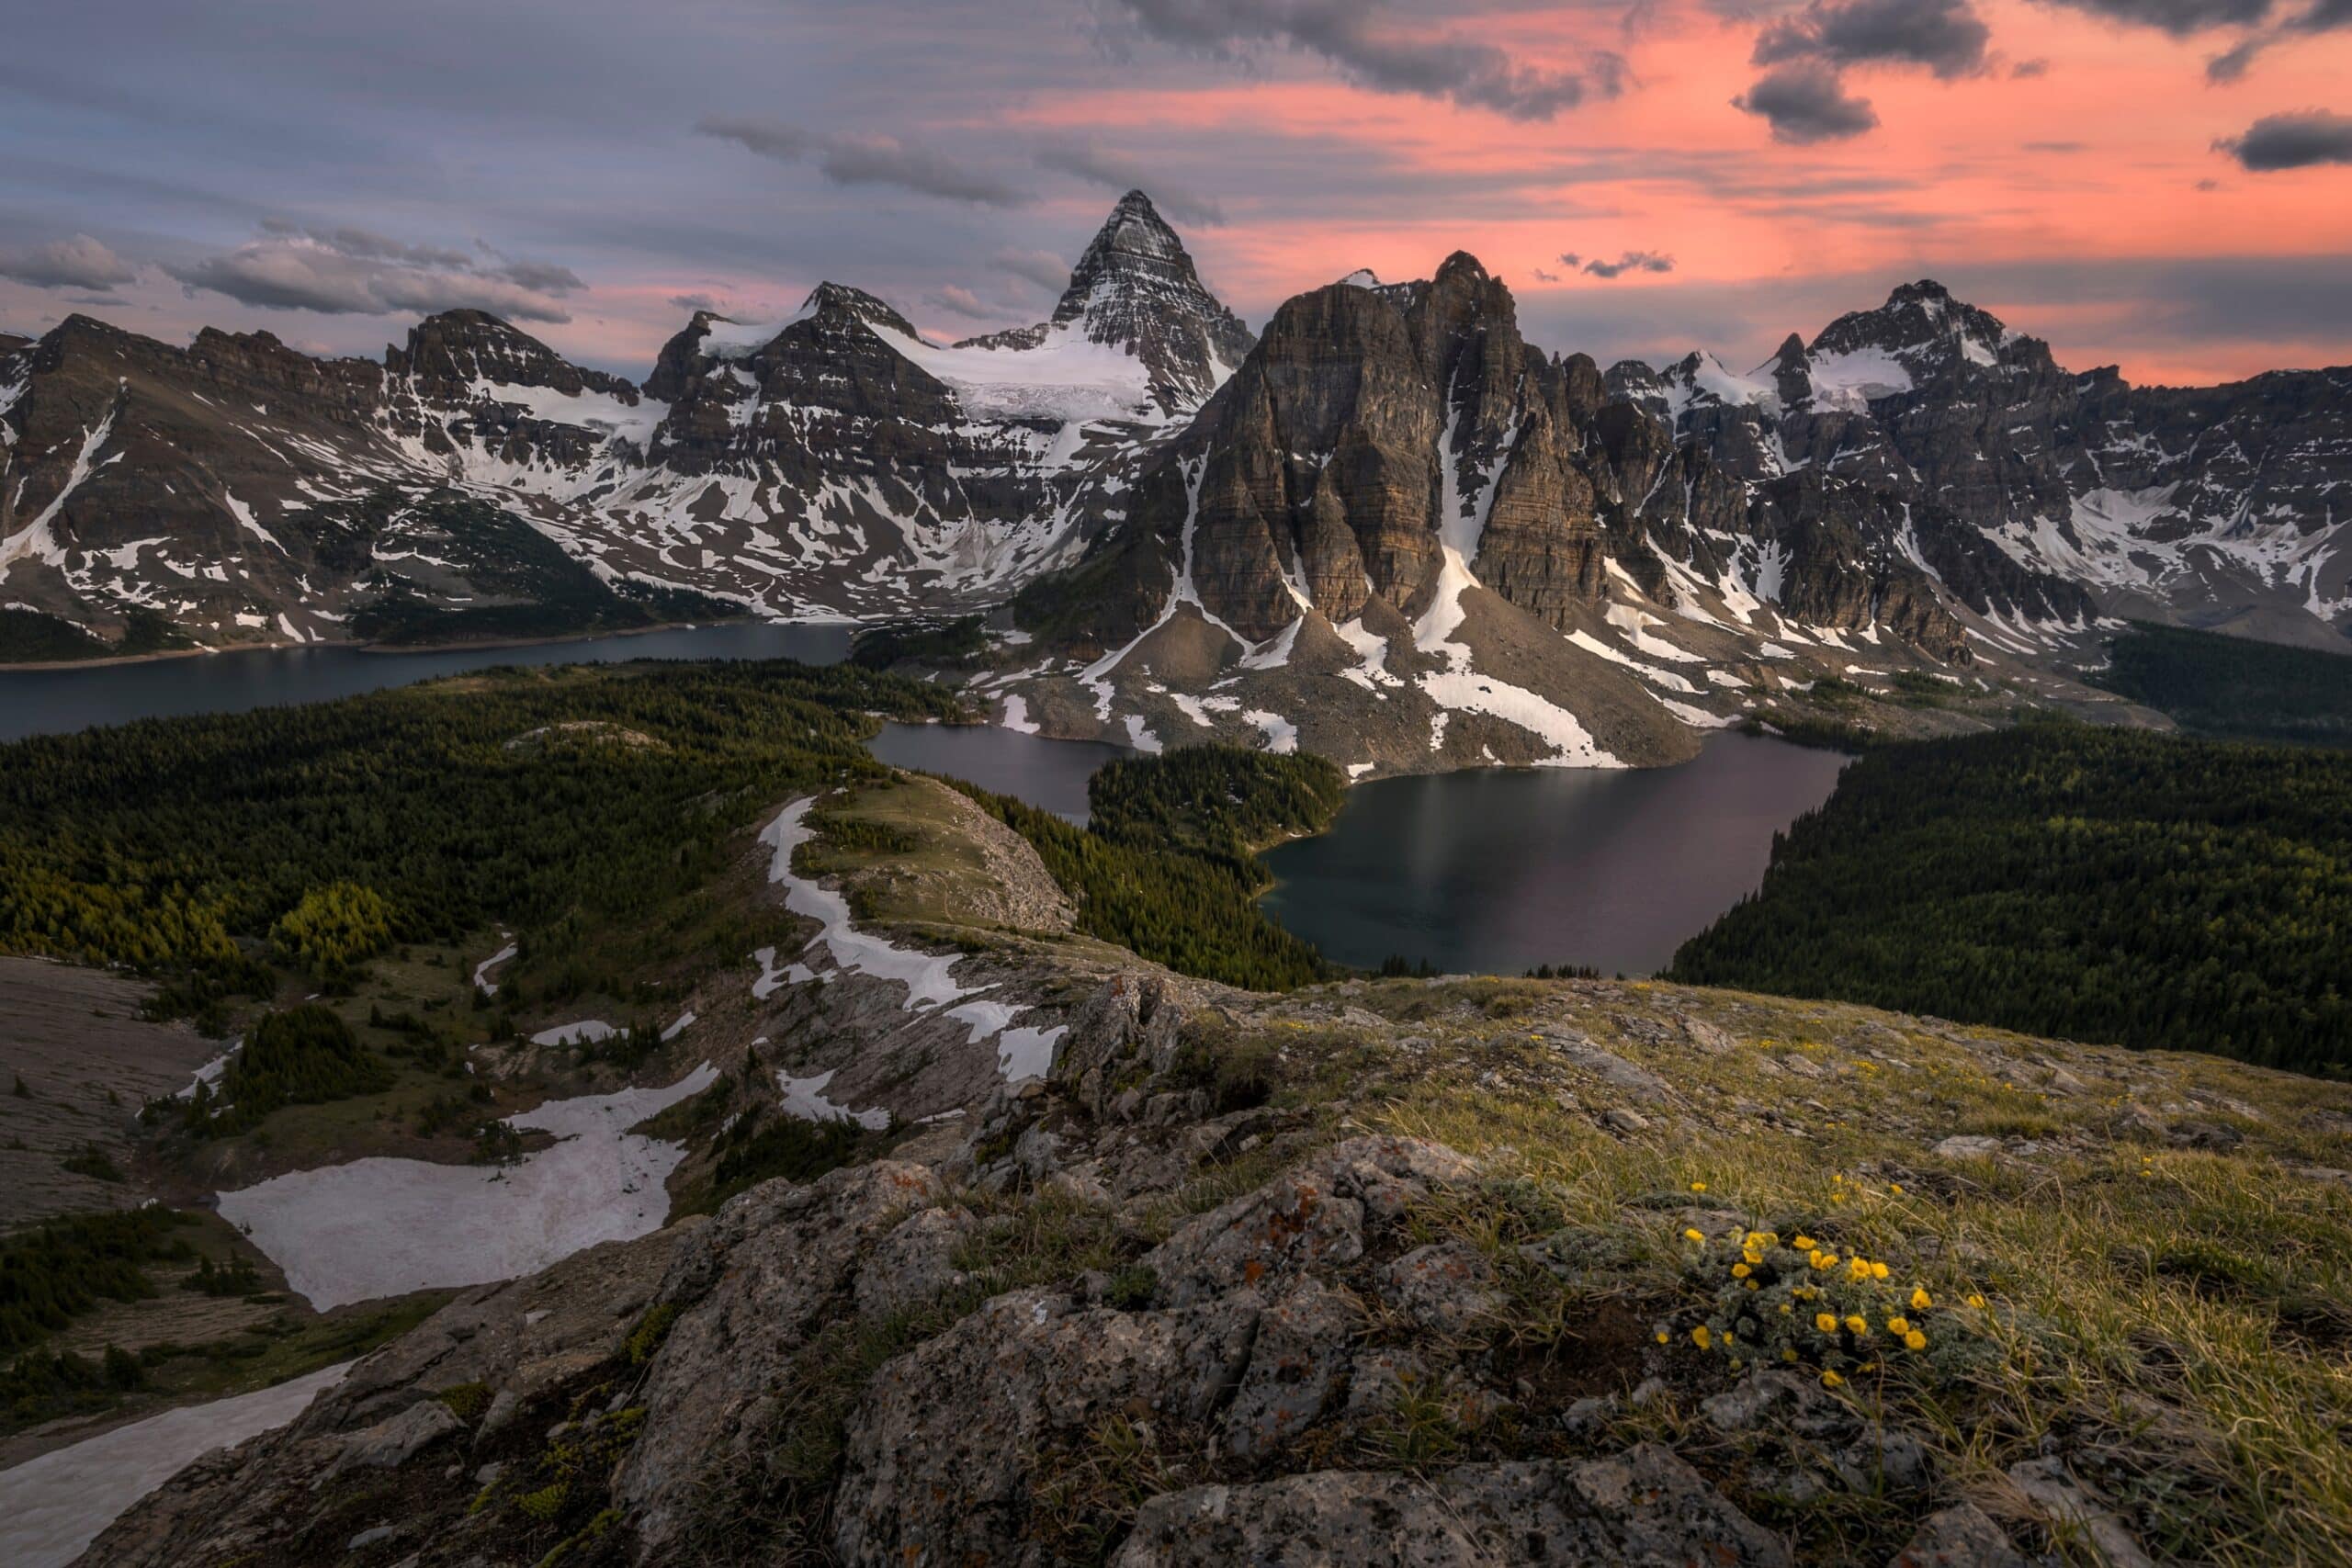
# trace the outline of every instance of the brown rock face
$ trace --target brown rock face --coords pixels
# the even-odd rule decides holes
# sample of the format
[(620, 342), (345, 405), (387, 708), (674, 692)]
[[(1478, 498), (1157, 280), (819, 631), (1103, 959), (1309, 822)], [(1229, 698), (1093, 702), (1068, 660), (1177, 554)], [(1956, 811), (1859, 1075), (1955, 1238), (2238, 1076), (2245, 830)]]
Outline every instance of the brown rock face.
[(1278, 311), (1246, 364), (1164, 462), (1188, 482), (1147, 488), (1136, 512), (1180, 577), (1189, 558), (1192, 585), (1208, 612), (1252, 641), (1270, 637), (1297, 618), (1302, 599), (1337, 624), (1353, 619), (1374, 595), (1402, 610), (1429, 588), (1449, 545), (1472, 555), (1483, 579), (1508, 601), (1563, 626), (1573, 604), (1592, 600), (1602, 582), (1595, 482), (1579, 423), (1601, 412), (1605, 390), (1589, 359), (1555, 367), (1522, 342), (1510, 292), (1469, 256), (1456, 254), (1426, 286), (1374, 288), (1341, 283), (1295, 299)]

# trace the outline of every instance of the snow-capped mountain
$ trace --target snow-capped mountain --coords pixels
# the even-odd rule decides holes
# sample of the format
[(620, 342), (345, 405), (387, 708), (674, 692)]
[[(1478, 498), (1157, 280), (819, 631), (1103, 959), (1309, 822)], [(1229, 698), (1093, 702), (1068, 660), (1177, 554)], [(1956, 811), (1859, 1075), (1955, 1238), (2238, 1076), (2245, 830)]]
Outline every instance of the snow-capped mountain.
[(1324, 750), (1366, 770), (1477, 761), (1657, 761), (1688, 752), (1692, 735), (1811, 691), (2047, 678), (2124, 613), (2320, 640), (2352, 624), (2352, 558), (2340, 527), (2352, 462), (2352, 371), (2284, 372), (2208, 390), (2132, 389), (2111, 369), (2072, 375), (2037, 341), (1928, 282), (1910, 285), (1744, 372), (1702, 353), (1662, 368), (1551, 355), (1523, 341), (1510, 290), (1467, 254), (1401, 284), (1360, 273), (1286, 302), (1257, 340), (1203, 285), (1180, 239), (1138, 192), (1115, 206), (1047, 321), (958, 343), (933, 341), (875, 295), (826, 282), (783, 321), (693, 316), (639, 385), (577, 367), (512, 325), (473, 310), (430, 317), (378, 362), (304, 356), (265, 333), (203, 333), (179, 349), (76, 315), (37, 341), (0, 337), (0, 621), (64, 620), (105, 637), (176, 634), (195, 643), (534, 636), (719, 613), (859, 618), (1008, 605), (1027, 643), (980, 688), (1004, 722), (1154, 745), (1218, 736)]
[[(2352, 370), (2278, 372), (2216, 389), (2134, 389), (2112, 367), (2077, 375), (2056, 366), (2047, 346), (1926, 280), (1896, 288), (1882, 308), (1839, 317), (1808, 344), (1792, 335), (1771, 360), (1743, 376), (1700, 354), (1660, 371), (1632, 362), (1609, 370), (1611, 391), (1671, 422), (1679, 440), (1698, 445), (1743, 479), (1762, 483), (1799, 470), (1824, 473), (1951, 516), (2037, 578), (2059, 578), (2104, 612), (2228, 627), (2335, 647), (2352, 622), (2352, 547), (2339, 530), (2352, 490)], [(1972, 576), (1942, 584), (1975, 608), (2014, 619), (2009, 636), (2036, 644), (2033, 627), (2066, 618), (2075, 599)]]
[[(1687, 750), (1690, 736), (1822, 675), (1971, 666), (1978, 654), (1973, 619), (1938, 581), (1989, 580), (2081, 626), (2085, 608), (2067, 582), (2042, 579), (1946, 515), (1797, 463), (1746, 474), (1611, 388), (1589, 356), (1552, 357), (1524, 343), (1509, 288), (1459, 253), (1426, 281), (1386, 286), (1362, 273), (1284, 304), (1242, 366), (1186, 431), (1147, 457), (1131, 518), (1105, 532), (1080, 565), (1025, 588), (1014, 614), (1047, 647), (1095, 653), (1037, 666), (1003, 688), (1022, 721), (1150, 744), (1232, 731), (1389, 769), (1482, 760), (1588, 764), (1668, 760)], [(1691, 407), (1772, 396), (1699, 360), (1645, 380), (1645, 395)]]
[[(824, 283), (788, 321), (749, 324), (699, 313), (663, 349), (644, 387), (576, 367), (505, 321), (471, 310), (425, 320), (382, 362), (311, 359), (266, 334), (203, 333), (185, 351), (75, 316), (36, 343), (0, 342), (0, 584), (10, 604), (111, 633), (134, 608), (157, 613), (199, 644), (340, 638), (382, 624), (386, 601), (413, 636), (549, 630), (551, 595), (588, 626), (733, 607), (787, 617), (869, 616), (988, 602), (1077, 553), (1087, 535), (1116, 518), (1138, 456), (1174, 432), (1249, 350), (1250, 335), (1201, 285), (1182, 243), (1138, 192), (1122, 200), (1081, 260), (1054, 319), (1023, 333), (943, 345), (863, 290)], [(517, 553), (529, 570), (493, 570)]]

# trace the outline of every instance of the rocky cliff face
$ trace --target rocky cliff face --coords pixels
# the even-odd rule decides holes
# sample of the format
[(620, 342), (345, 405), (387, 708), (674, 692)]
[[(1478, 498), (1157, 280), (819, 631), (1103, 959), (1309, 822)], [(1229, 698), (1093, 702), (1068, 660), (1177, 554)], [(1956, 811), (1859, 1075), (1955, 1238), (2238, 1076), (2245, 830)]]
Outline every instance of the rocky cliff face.
[[(1355, 766), (1404, 769), (1475, 761), (1657, 762), (1687, 755), (1687, 728), (1728, 723), (1765, 694), (1833, 674), (1974, 663), (1978, 647), (1961, 613), (1990, 610), (1992, 590), (2079, 620), (2084, 602), (1925, 506), (1912, 508), (1858, 477), (1720, 459), (1660, 418), (1581, 355), (1557, 360), (1524, 342), (1510, 290), (1467, 254), (1453, 254), (1425, 283), (1384, 287), (1365, 274), (1286, 302), (1242, 366), (1184, 432), (1148, 458), (1130, 519), (1099, 536), (1085, 561), (1025, 591), (1015, 613), (1075, 662), (1033, 669), (1013, 697), (1058, 733), (1105, 734), (1151, 745), (1200, 731), (1302, 741)], [(1858, 667), (1849, 656), (1867, 649), (1883, 662)]]
[[(2200, 1193), (2268, 1189), (2318, 1235), (2340, 1226), (2342, 1169), (2311, 1163), (2352, 1128), (2345, 1090), (2255, 1069), (2041, 1042), (1856, 1009), (1619, 982), (1363, 981), (1261, 997), (1182, 979), (1069, 934), (1048, 878), (1018, 840), (977, 840), (943, 857), (929, 834), (982, 834), (941, 792), (920, 865), (988, 867), (911, 897), (921, 929), (865, 936), (948, 948), (958, 983), (982, 981), (1049, 1037), (1049, 1055), (1011, 1082), (953, 1016), (922, 1012), (905, 982), (800, 953), (818, 972), (706, 989), (697, 1010), (753, 1037), (729, 1104), (763, 1104), (778, 1073), (830, 1117), (892, 1111), (898, 1128), (829, 1173), (759, 1184), (709, 1214), (463, 1296), (356, 1367), (288, 1428), (198, 1461), (106, 1531), (85, 1561), (96, 1568), (237, 1560), (480, 1564), (771, 1562), (1164, 1564), (1316, 1560), (1555, 1563), (2023, 1562), (2088, 1538), (2110, 1563), (2145, 1562), (2144, 1540), (2192, 1561), (2233, 1538), (2296, 1555), (2284, 1529), (2340, 1529), (2316, 1514), (2250, 1539), (2244, 1477), (2308, 1498), (2301, 1481), (2225, 1440), (2235, 1398), (2144, 1354), (2225, 1310), (2191, 1291), (2137, 1287), (2245, 1243)], [(2267, 1388), (2325, 1386), (2326, 1312), (2303, 1305), (2259, 1359)], [(2098, 1215), (2071, 1226), (2038, 1199), (2057, 1184), (2103, 1194)], [(2195, 1461), (2215, 1479), (2212, 1508), (2179, 1506), (2178, 1467)], [(885, 866), (850, 890), (878, 909), (906, 891)]]

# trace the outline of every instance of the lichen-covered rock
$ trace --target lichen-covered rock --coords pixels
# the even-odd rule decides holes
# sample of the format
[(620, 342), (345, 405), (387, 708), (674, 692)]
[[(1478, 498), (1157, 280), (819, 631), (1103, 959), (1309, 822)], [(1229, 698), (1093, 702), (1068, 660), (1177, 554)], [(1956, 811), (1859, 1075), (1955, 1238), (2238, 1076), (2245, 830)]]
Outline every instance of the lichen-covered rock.
[(1615, 1457), (1577, 1464), (1555, 1461), (1467, 1465), (1427, 1477), (1379, 1472), (1320, 1472), (1249, 1485), (1196, 1487), (1148, 1501), (1116, 1562), (1123, 1568), (1155, 1568), (1231, 1563), (1344, 1563), (1352, 1568), (1429, 1568), (1454, 1564), (1644, 1565), (1777, 1568), (1792, 1561), (1785, 1543), (1737, 1511), (1668, 1449), (1645, 1443)]
[(2070, 1472), (2063, 1461), (2055, 1459), (2039, 1459), (2018, 1462), (2007, 1471), (2008, 1479), (2025, 1497), (2058, 1525), (2086, 1538), (2099, 1551), (2109, 1568), (2154, 1568), (2153, 1561), (2098, 1494)]
[(1889, 1562), (1888, 1568), (2029, 1568), (2028, 1560), (2017, 1551), (2007, 1534), (1973, 1503), (1963, 1502), (1932, 1515), (1923, 1522), (1908, 1544)]
[(1004, 1295), (877, 1371), (847, 1425), (844, 1472), (834, 1501), (835, 1549), (848, 1563), (965, 1562), (1012, 1563), (1043, 1560), (1028, 1528), (1038, 1485), (1052, 1472), (1056, 1450), (1077, 1445), (1112, 1416), (1172, 1423), (1205, 1423), (1232, 1389), (1248, 1358), (1259, 1314), (1255, 1299), (1158, 1312), (1081, 1310), (1073, 1298), (1046, 1290)]
[(1806, 1379), (1781, 1370), (1753, 1371), (1735, 1388), (1702, 1401), (1702, 1410), (1712, 1426), (1729, 1434), (1755, 1434), (1778, 1462), (1777, 1488), (1795, 1497), (1813, 1496), (1829, 1489), (1828, 1482), (1860, 1494), (1917, 1487), (1929, 1478), (1929, 1459), (1923, 1446), (1908, 1434), (1871, 1418)]
[(317, 1506), (318, 1489), (333, 1472), (418, 1452), (453, 1432), (458, 1418), (437, 1392), (473, 1384), (492, 1392), (492, 1407), (511, 1414), (615, 1354), (653, 1294), (673, 1247), (705, 1224), (693, 1219), (655, 1235), (590, 1248), (530, 1278), (469, 1290), (403, 1336), (360, 1360), (288, 1427), (200, 1459), (166, 1482), (98, 1537), (86, 1560), (113, 1568), (176, 1568), (185, 1563), (243, 1562), (263, 1558)]
[(1472, 1173), (1471, 1163), (1454, 1152), (1421, 1140), (1365, 1136), (1341, 1143), (1262, 1187), (1187, 1224), (1146, 1258), (1170, 1300), (1178, 1304), (1243, 1288), (1270, 1288), (1315, 1266), (1336, 1267), (1363, 1256), (1366, 1224), (1393, 1222), (1438, 1183), (1466, 1179)]
[(1352, 1341), (1364, 1325), (1363, 1313), (1351, 1300), (1310, 1278), (1300, 1280), (1261, 1313), (1248, 1364), (1223, 1419), (1227, 1451), (1246, 1457), (1281, 1447), (1326, 1414), (1347, 1377)]
[(969, 1283), (968, 1276), (955, 1266), (955, 1258), (978, 1228), (978, 1218), (965, 1209), (925, 1208), (910, 1216), (883, 1238), (859, 1269), (854, 1295), (860, 1315), (879, 1318), (929, 1305)]
[(423, 1401), (375, 1425), (350, 1435), (329, 1476), (351, 1468), (396, 1469), (424, 1450), (462, 1429), (463, 1422), (442, 1401)]
[(936, 1205), (944, 1190), (935, 1174), (921, 1167), (888, 1160), (829, 1173), (806, 1186), (778, 1180), (753, 1189), (728, 1203), (711, 1222), (681, 1241), (659, 1299), (676, 1317), (648, 1373), (639, 1400), (661, 1440), (634, 1447), (615, 1478), (615, 1502), (633, 1514), (647, 1551), (656, 1556), (672, 1548), (688, 1527), (695, 1504), (720, 1475), (757, 1459), (781, 1416), (775, 1398), (795, 1356), (814, 1332), (850, 1306), (860, 1268), (910, 1210)]
[(1392, 1261), (1383, 1271), (1384, 1297), (1424, 1329), (1438, 1336), (1460, 1336), (1497, 1309), (1502, 1298), (1494, 1288), (1495, 1271), (1486, 1256), (1472, 1243), (1457, 1239), (1425, 1246)]

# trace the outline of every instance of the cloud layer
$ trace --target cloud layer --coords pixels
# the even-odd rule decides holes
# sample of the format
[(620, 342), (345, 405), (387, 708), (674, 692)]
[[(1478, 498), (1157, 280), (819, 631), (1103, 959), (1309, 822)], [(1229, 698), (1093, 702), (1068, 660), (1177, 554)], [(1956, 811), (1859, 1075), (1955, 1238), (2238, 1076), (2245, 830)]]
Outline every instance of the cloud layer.
[(334, 314), (379, 315), (475, 309), (519, 321), (560, 323), (572, 320), (563, 298), (587, 287), (569, 267), (545, 262), (508, 259), (483, 244), (472, 252), (405, 243), (363, 229), (309, 230), (272, 221), (261, 239), (168, 270), (190, 291), (209, 291), (254, 306)]
[(69, 238), (19, 249), (0, 250), (0, 276), (40, 288), (74, 288), (88, 290), (103, 290), (135, 280), (138, 271), (98, 240), (79, 232)]
[[(462, 304), (499, 311), (582, 362), (639, 377), (693, 308), (778, 316), (824, 277), (865, 287), (943, 337), (1040, 319), (1119, 190), (1142, 186), (1178, 225), (1210, 286), (1248, 319), (1359, 266), (1409, 279), (1464, 248), (1511, 284), (1531, 336), (1549, 348), (1673, 357), (1702, 344), (1746, 364), (1906, 278), (1937, 276), (2086, 367), (2118, 360), (2134, 379), (2213, 380), (2282, 364), (2352, 363), (2352, 319), (2323, 263), (2352, 254), (2352, 173), (2337, 152), (2352, 65), (2352, 0), (1080, 0), (1029, 7), (959, 0), (862, 0), (855, 7), (752, 0), (518, 0), (289, 7), (277, 0), (28, 7), (0, 53), (0, 328), (39, 333), (104, 288), (107, 320), (175, 342), (202, 325), (267, 329), (312, 352), (371, 353), (416, 313)], [(2256, 313), (2213, 292), (2256, 287), (2301, 308)]]
[(1136, 27), (1155, 39), (1227, 56), (1240, 56), (1254, 47), (1286, 46), (1324, 60), (1351, 81), (1377, 91), (1416, 96), (1497, 112), (1521, 120), (1548, 120), (1595, 96), (1613, 96), (1624, 85), (1625, 62), (1612, 51), (1595, 51), (1581, 70), (1552, 70), (1522, 64), (1502, 49), (1450, 33), (1431, 35), (1426, 23), (1392, 15), (1381, 0), (1116, 0)]
[(984, 168), (962, 163), (930, 147), (885, 133), (855, 135), (814, 132), (788, 123), (752, 117), (714, 116), (705, 118), (695, 127), (698, 134), (737, 143), (753, 153), (783, 164), (812, 162), (823, 176), (835, 185), (894, 186), (915, 194), (992, 207), (1016, 207), (1030, 199), (1024, 191)]

